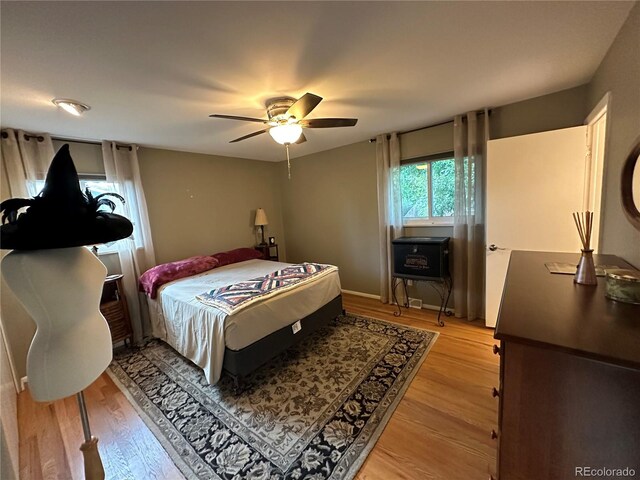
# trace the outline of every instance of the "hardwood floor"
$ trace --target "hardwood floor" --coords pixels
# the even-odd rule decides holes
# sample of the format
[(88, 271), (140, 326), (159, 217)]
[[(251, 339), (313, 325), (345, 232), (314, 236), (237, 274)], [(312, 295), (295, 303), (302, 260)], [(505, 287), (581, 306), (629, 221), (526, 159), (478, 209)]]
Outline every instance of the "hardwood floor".
[(345, 305), (349, 312), (440, 332), (439, 337), (375, 446), (357, 476), (358, 480), (417, 479), (467, 480), (480, 479), (487, 480), (495, 470), (496, 442), (490, 438), (491, 428), (497, 428), (497, 400), (492, 397), (491, 390), (499, 382), (499, 358), (492, 353), (493, 331), (484, 327), (483, 323), (447, 318), (445, 327), (437, 327), (435, 311), (404, 309), (401, 317), (393, 317), (394, 308), (375, 300), (345, 295)]
[[(497, 400), (491, 397), (491, 388), (498, 385), (499, 359), (490, 351), (494, 342), (491, 331), (479, 323), (447, 318), (445, 328), (436, 326), (434, 311), (408, 309), (399, 319), (393, 316), (393, 308), (376, 300), (344, 294), (344, 306), (348, 312), (440, 332), (439, 337), (378, 441), (357, 476), (358, 480), (425, 479), (467, 480), (488, 479), (495, 466), (496, 442), (490, 439), (490, 431), (497, 426)], [(99, 447), (108, 479), (166, 479), (175, 480), (183, 478), (166, 453), (124, 396), (107, 375), (103, 375), (85, 391), (93, 435), (99, 437)], [(83, 478), (82, 456), (78, 449), (83, 440), (78, 410), (74, 396), (48, 404), (34, 402), (26, 390), (19, 395), (20, 471), (22, 480), (53, 479), (69, 480)]]

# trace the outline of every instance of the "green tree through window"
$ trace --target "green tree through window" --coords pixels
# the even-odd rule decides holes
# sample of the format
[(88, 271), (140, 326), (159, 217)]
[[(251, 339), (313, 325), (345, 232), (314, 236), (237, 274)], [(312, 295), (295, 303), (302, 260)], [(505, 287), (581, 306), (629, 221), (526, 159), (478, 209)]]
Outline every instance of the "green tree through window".
[(453, 159), (437, 161), (431, 163), (433, 194), (433, 203), (432, 216), (437, 217), (448, 217), (453, 216), (454, 212), (455, 178), (455, 164)]
[(405, 164), (401, 166), (400, 176), (402, 211), (403, 219), (405, 223), (434, 220), (441, 221), (447, 217), (452, 217), (454, 212), (455, 180), (455, 163), (452, 158), (447, 159), (429, 160), (417, 163)]
[(428, 172), (426, 168), (417, 168), (417, 165), (403, 165), (401, 168), (401, 191), (402, 213), (403, 218), (428, 217)]

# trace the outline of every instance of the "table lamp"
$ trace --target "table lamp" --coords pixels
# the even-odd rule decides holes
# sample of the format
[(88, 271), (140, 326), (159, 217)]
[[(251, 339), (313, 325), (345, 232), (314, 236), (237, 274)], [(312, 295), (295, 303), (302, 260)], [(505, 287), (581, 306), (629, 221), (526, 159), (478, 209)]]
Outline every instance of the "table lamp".
[[(111, 336), (107, 322), (99, 311), (99, 303), (107, 270), (97, 257), (85, 246), (99, 244), (128, 237), (133, 229), (131, 222), (124, 217), (101, 210), (103, 204), (111, 208), (112, 202), (100, 202), (101, 195), (95, 198), (80, 190), (77, 173), (69, 152), (69, 145), (63, 145), (52, 160), (42, 192), (33, 199), (9, 199), (0, 204), (4, 219), (9, 221), (0, 227), (0, 248), (13, 250), (2, 260), (2, 273), (8, 285), (36, 323), (36, 331), (27, 356), (28, 386), (35, 401), (49, 402), (75, 394), (78, 401), (85, 441), (80, 448), (84, 458), (85, 479), (100, 480), (104, 478), (104, 470), (97, 447), (98, 439), (91, 434), (85, 402), (82, 391), (97, 379), (108, 366), (112, 358)], [(18, 215), (18, 209), (28, 205), (26, 212)]]
[(261, 241), (260, 246), (264, 246), (267, 245), (265, 241), (264, 234), (264, 226), (268, 224), (268, 220), (265, 212), (261, 207), (256, 210), (255, 222), (255, 226), (260, 227), (261, 231)]

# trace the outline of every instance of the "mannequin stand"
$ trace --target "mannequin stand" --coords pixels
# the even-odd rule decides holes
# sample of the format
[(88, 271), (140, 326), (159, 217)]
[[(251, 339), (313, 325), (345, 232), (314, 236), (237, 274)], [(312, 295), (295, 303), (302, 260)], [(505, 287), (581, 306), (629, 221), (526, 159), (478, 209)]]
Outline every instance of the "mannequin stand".
[(2, 274), (9, 286), (36, 323), (36, 331), (27, 355), (27, 372), (31, 394), (35, 401), (50, 402), (76, 394), (77, 398), (85, 440), (80, 449), (83, 454), (86, 480), (104, 480), (105, 474), (97, 447), (98, 439), (91, 435), (86, 407), (82, 391), (97, 379), (108, 366), (112, 358), (111, 336), (108, 324), (98, 308), (107, 269), (86, 247), (67, 248), (27, 251), (14, 250), (2, 259)]
[[(64, 144), (57, 152), (48, 169), (43, 189), (34, 199), (14, 198), (2, 202), (0, 209), (2, 216), (2, 249), (12, 250), (2, 260), (2, 275), (9, 287), (36, 324), (36, 329), (27, 354), (27, 375), (32, 398), (39, 402), (50, 402), (76, 394), (83, 428), (85, 441), (80, 448), (83, 454), (85, 478), (89, 480), (104, 480), (105, 474), (97, 447), (98, 439), (91, 435), (83, 391), (105, 371), (112, 359), (112, 345), (109, 325), (99, 309), (107, 270), (100, 260), (86, 247), (110, 242), (129, 237), (133, 231), (133, 224), (123, 216), (99, 210), (105, 202), (113, 212), (115, 205), (112, 200), (98, 199), (106, 195), (124, 202), (124, 198), (117, 193), (102, 193), (94, 198), (87, 188), (86, 194), (81, 191), (77, 170), (69, 153), (69, 144)], [(28, 207), (26, 212), (18, 214), (21, 207)], [(9, 224), (4, 224), (8, 216)]]
[(105, 474), (103, 466), (97, 446), (98, 442), (98, 438), (92, 436), (91, 434), (88, 416), (85, 403), (83, 392), (81, 391), (77, 393), (77, 399), (81, 418), (85, 441), (79, 449), (83, 452), (85, 480), (104, 480)]

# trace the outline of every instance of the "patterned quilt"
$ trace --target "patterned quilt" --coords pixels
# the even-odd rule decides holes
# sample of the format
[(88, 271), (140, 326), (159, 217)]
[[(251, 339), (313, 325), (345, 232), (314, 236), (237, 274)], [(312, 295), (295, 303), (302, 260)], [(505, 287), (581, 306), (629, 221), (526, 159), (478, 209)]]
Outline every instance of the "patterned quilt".
[(230, 315), (256, 302), (279, 294), (328, 274), (337, 270), (337, 266), (315, 263), (305, 263), (293, 265), (260, 277), (219, 288), (197, 295), (196, 299), (205, 304), (216, 308)]

